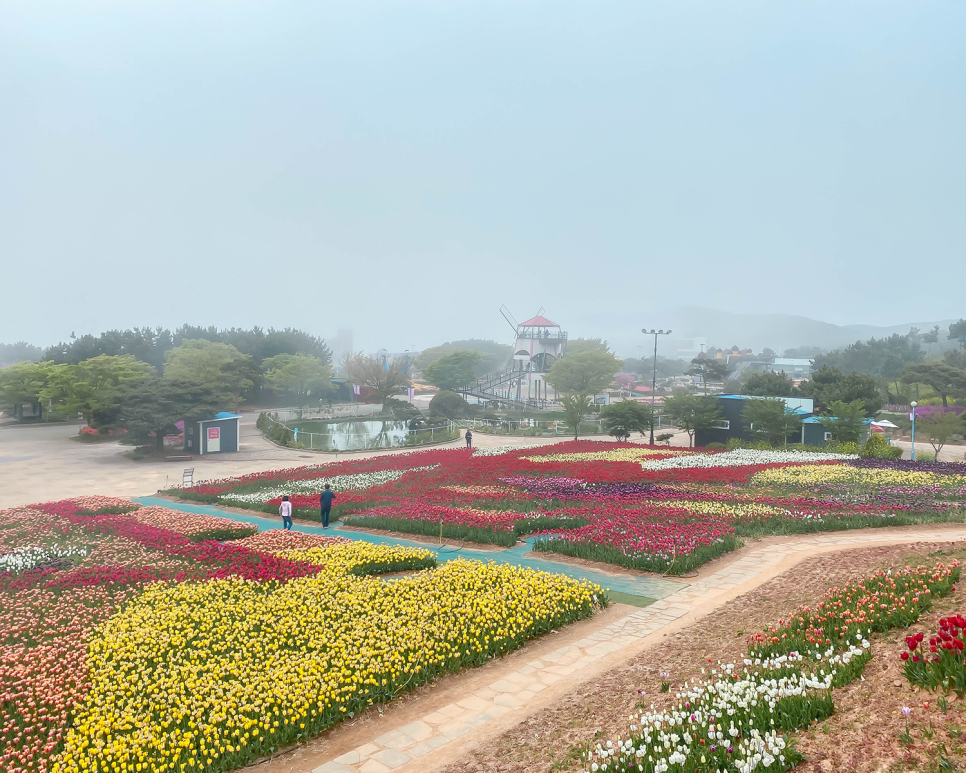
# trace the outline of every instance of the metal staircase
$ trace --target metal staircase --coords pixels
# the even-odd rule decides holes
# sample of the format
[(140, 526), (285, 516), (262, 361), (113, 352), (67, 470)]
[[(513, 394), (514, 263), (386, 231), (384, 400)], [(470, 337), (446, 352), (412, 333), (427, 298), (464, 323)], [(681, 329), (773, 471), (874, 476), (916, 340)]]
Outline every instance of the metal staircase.
[(454, 390), (465, 396), (473, 396), (484, 400), (500, 402), (514, 407), (529, 408), (546, 408), (555, 407), (559, 405), (556, 401), (539, 399), (517, 399), (514, 395), (517, 379), (525, 373), (508, 367), (498, 371), (487, 374)]

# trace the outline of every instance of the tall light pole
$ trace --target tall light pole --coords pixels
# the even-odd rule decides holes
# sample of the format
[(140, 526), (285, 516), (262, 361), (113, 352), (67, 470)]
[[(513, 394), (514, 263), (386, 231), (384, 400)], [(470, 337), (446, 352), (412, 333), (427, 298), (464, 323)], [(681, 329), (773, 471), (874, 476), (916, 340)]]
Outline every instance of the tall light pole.
[(649, 330), (645, 328), (641, 332), (647, 335), (654, 335), (654, 345), (651, 400), (652, 414), (650, 432), (650, 445), (654, 446), (654, 430), (653, 426), (655, 407), (656, 383), (656, 367), (657, 347), (658, 335), (670, 335), (672, 330)]
[(912, 400), (911, 405), (912, 410), (910, 416), (912, 424), (911, 433), (911, 460), (915, 461), (915, 431), (916, 409), (918, 403)]

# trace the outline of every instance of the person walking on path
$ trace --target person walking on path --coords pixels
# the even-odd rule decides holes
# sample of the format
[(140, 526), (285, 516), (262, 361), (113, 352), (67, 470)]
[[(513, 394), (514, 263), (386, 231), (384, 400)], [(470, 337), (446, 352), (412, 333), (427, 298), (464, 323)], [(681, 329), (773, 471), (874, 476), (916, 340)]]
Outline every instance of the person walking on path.
[(472, 448), (472, 433), (468, 428), (465, 433), (466, 447), (468, 448)]
[(327, 528), (329, 524), (329, 519), (332, 503), (332, 501), (336, 498), (336, 494), (330, 489), (330, 485), (327, 483), (320, 495), (320, 509), (323, 528)]
[(279, 510), (280, 515), (282, 516), (283, 524), (283, 530), (291, 530), (293, 524), (292, 515), (292, 506), (287, 495), (283, 497)]

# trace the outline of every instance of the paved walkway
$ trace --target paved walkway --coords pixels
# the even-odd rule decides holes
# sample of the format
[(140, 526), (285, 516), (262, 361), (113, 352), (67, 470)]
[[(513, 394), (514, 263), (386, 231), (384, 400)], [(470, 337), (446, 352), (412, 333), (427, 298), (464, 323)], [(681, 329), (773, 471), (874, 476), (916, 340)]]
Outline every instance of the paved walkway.
[[(243, 475), (274, 469), (281, 469), (408, 452), (417, 449), (409, 448), (332, 454), (278, 447), (266, 440), (254, 426), (258, 414), (244, 413), (241, 425), (241, 451), (237, 453), (208, 455), (181, 462), (147, 461), (135, 462), (125, 456), (131, 449), (114, 442), (90, 445), (70, 440), (79, 432), (79, 424), (24, 425), (3, 425), (0, 429), (0, 508), (85, 495), (107, 494), (130, 497), (153, 494), (180, 482), (184, 467), (194, 467), (194, 481)], [(483, 448), (502, 446), (542, 446), (567, 441), (567, 437), (526, 437), (491, 435), (474, 433), (474, 445)], [(455, 440), (432, 448), (457, 448), (463, 446), (463, 440)], [(614, 441), (609, 436), (592, 436), (593, 440)]]
[(948, 528), (882, 529), (794, 537), (742, 550), (727, 566), (598, 631), (577, 642), (545, 654), (521, 667), (498, 674), (499, 678), (455, 702), (432, 707), (418, 720), (397, 726), (393, 724), (390, 705), (385, 717), (375, 721), (371, 740), (337, 756), (321, 754), (284, 769), (328, 773), (423, 773), (456, 761), (469, 745), (478, 743), (513, 725), (500, 717), (518, 721), (603, 671), (617, 667), (639, 653), (651, 640), (702, 615), (786, 570), (808, 555), (865, 546), (966, 539), (966, 526)]
[[(647, 576), (620, 572), (609, 573), (585, 568), (577, 565), (549, 560), (543, 554), (532, 552), (532, 538), (513, 548), (502, 550), (477, 550), (465, 547), (460, 549), (444, 546), (437, 550), (437, 559), (442, 562), (462, 558), (508, 564), (561, 574), (577, 579), (587, 579), (611, 591), (643, 597), (643, 603), (662, 598), (681, 588), (681, 581), (664, 579), (656, 575)], [(279, 519), (239, 513), (214, 506), (188, 504), (157, 497), (141, 497), (134, 500), (144, 505), (157, 505), (188, 512), (219, 516), (258, 526), (261, 531), (279, 528)], [(432, 544), (390, 536), (368, 533), (341, 526), (325, 530), (320, 526), (298, 523), (292, 529), (300, 532), (342, 537), (377, 544), (389, 544), (434, 549)]]

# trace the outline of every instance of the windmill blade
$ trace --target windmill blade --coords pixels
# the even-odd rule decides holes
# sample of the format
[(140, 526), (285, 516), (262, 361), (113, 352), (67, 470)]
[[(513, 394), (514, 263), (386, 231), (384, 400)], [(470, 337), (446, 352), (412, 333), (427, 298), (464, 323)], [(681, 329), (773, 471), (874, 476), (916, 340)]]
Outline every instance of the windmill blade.
[(499, 310), (501, 314), (511, 327), (516, 334), (519, 325), (504, 303)]

